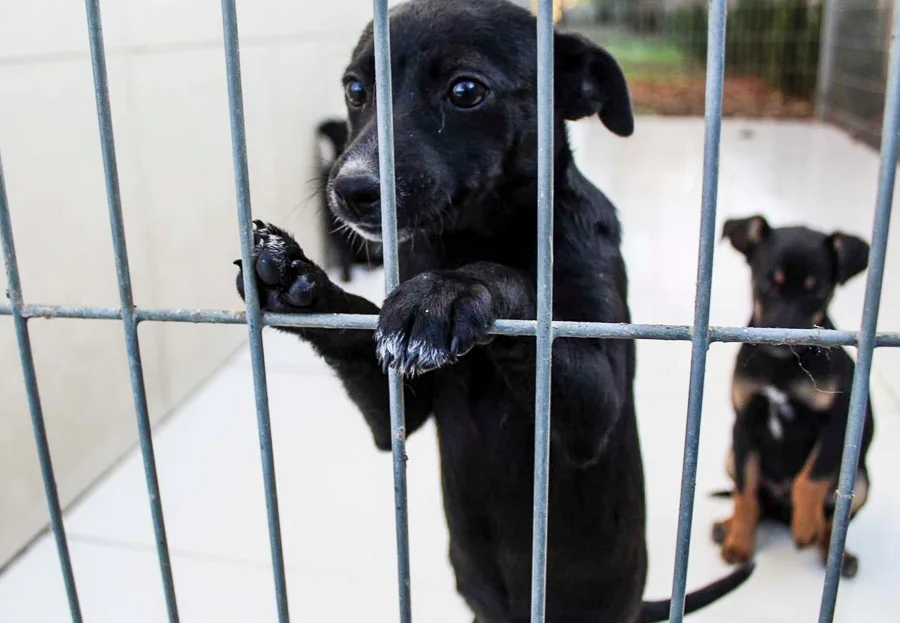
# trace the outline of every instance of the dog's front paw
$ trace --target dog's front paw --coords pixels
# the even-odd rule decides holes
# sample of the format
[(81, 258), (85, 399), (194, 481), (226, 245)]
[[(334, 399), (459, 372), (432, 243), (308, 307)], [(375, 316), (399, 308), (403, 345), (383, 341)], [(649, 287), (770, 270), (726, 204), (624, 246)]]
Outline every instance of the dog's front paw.
[[(280, 228), (257, 220), (254, 224), (254, 248), (252, 256), (253, 268), (262, 310), (284, 313), (312, 310), (321, 297), (324, 288), (330, 283), (324, 271), (306, 257), (301, 248), (289, 234)], [(244, 299), (243, 265), (240, 259), (234, 262), (240, 269), (237, 276), (237, 290)]]
[(743, 525), (733, 517), (714, 524), (712, 534), (714, 542), (721, 546), (721, 555), (724, 561), (730, 564), (743, 564), (749, 561), (753, 555), (755, 547), (755, 529)]
[(824, 510), (825, 501), (830, 487), (828, 483), (812, 481), (801, 477), (796, 480), (792, 489), (792, 500), (791, 529), (796, 546), (801, 549), (811, 546), (824, 537), (828, 531)]
[(402, 284), (387, 298), (381, 311), (375, 337), (377, 355), (384, 369), (395, 368), (405, 375), (418, 375), (453, 363), (476, 345), (487, 343), (490, 339), (488, 331), (495, 319), (491, 294), (485, 283), (468, 275), (446, 272), (421, 274)]

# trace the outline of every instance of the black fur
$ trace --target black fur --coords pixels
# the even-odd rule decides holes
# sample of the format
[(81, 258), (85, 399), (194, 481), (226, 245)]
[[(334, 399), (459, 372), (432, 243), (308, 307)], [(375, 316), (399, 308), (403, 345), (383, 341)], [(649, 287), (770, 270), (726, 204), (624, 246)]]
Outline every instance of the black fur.
[[(762, 517), (791, 525), (792, 509), (791, 487), (814, 450), (818, 453), (811, 465), (811, 479), (837, 483), (855, 366), (846, 349), (743, 344), (738, 355), (734, 375), (735, 387), (740, 387), (743, 405), (735, 404), (737, 412), (733, 432), (734, 479), (737, 490), (744, 490), (743, 469), (752, 453), (759, 456), (761, 476), (759, 496)], [(757, 327), (813, 328), (835, 329), (826, 310), (836, 288), (866, 269), (869, 246), (864, 240), (838, 231), (829, 235), (801, 227), (772, 228), (761, 215), (726, 221), (722, 233), (746, 258), (752, 270), (754, 309), (749, 325)], [(857, 495), (867, 495), (869, 484), (866, 456), (875, 431), (871, 403), (867, 407), (860, 457)], [(848, 576), (856, 573), (856, 559), (848, 553), (843, 572)], [(835, 505), (830, 497), (825, 503), (824, 516), (830, 520)], [(725, 540), (721, 526), (717, 526), (716, 541)], [(801, 548), (813, 543), (798, 541)]]
[[(433, 415), (438, 428), (445, 510), (450, 533), (450, 556), (459, 589), (481, 623), (516, 623), (530, 620), (535, 350), (534, 338), (492, 337), (486, 333), (496, 318), (535, 319), (536, 167), (535, 20), (529, 12), (502, 0), (419, 0), (396, 7), (391, 14), (397, 190), (401, 283), (380, 308), (333, 285), (285, 233), (269, 225), (258, 225), (255, 270), (266, 310), (288, 313), (313, 311), (380, 314), (375, 339), (364, 331), (291, 330), (310, 342), (338, 374), (372, 430), (376, 446), (388, 451), (392, 441), (384, 367), (397, 368), (405, 377), (406, 425), (411, 434)], [(635, 351), (633, 341), (557, 339), (553, 350), (550, 506), (546, 613), (548, 623), (630, 623), (667, 619), (668, 601), (641, 604), (646, 575), (644, 482), (633, 395)], [(629, 322), (626, 269), (619, 249), (622, 231), (613, 205), (574, 167), (563, 121), (596, 114), (611, 131), (624, 136), (632, 133), (633, 121), (624, 75), (609, 53), (572, 35), (556, 34), (555, 220), (554, 318), (568, 320)], [(345, 76), (350, 128), (349, 145), (331, 171), (328, 192), (335, 215), (362, 235), (378, 240), (380, 222), (372, 26), (362, 34)], [(689, 598), (688, 608), (701, 607), (741, 584), (753, 569), (750, 565)]]
[(383, 265), (381, 245), (365, 240), (357, 239), (345, 230), (345, 226), (336, 218), (330, 209), (327, 196), (326, 187), (332, 166), (346, 148), (348, 135), (347, 121), (339, 120), (329, 120), (320, 124), (317, 129), (317, 137), (328, 144), (330, 153), (323, 153), (322, 145), (318, 145), (320, 183), (319, 194), (321, 205), (321, 213), (325, 220), (324, 226), (327, 236), (327, 250), (330, 264), (339, 267), (342, 282), (349, 283), (352, 279), (352, 266), (357, 265), (372, 268)]

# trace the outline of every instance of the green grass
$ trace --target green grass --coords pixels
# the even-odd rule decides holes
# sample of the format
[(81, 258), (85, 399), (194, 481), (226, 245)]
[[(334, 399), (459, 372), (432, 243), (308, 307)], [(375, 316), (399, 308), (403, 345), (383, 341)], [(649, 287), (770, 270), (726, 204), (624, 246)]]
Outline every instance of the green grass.
[(577, 29), (577, 33), (603, 46), (616, 58), (629, 78), (668, 78), (683, 75), (696, 68), (696, 63), (685, 54), (675, 43), (662, 38), (642, 36), (634, 33), (605, 30), (583, 27)]

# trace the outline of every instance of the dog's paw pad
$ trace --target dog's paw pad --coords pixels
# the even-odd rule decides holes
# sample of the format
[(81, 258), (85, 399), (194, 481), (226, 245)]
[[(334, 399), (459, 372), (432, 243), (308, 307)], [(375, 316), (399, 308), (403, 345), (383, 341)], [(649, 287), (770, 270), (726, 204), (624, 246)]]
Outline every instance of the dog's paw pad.
[[(253, 223), (254, 245), (252, 262), (259, 292), (261, 307), (266, 310), (280, 312), (288, 312), (309, 307), (315, 302), (319, 288), (328, 281), (322, 270), (307, 258), (298, 244), (287, 232), (275, 226), (256, 219)], [(243, 262), (239, 260), (234, 262), (240, 269), (237, 280), (237, 287), (240, 295), (244, 297), (243, 278)]]

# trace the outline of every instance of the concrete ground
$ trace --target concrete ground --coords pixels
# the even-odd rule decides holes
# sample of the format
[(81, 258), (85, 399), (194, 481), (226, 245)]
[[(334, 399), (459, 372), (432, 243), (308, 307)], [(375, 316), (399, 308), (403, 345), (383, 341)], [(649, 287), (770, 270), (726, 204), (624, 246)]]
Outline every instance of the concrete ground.
[[(292, 617), (295, 621), (397, 621), (391, 460), (374, 449), (367, 429), (333, 374), (309, 350), (292, 339), (268, 331), (266, 349), (282, 523)], [(212, 623), (276, 621), (249, 359), (246, 351), (228, 363), (156, 430), (157, 459), (182, 621)], [(704, 128), (701, 119), (639, 118), (633, 139), (612, 138), (596, 121), (574, 125), (571, 139), (585, 173), (607, 192), (620, 209), (631, 285), (630, 304), (635, 322), (689, 324), (693, 314)], [(808, 123), (745, 122), (733, 120), (724, 124), (719, 199), (719, 228), (724, 218), (762, 213), (775, 225), (794, 223), (870, 236), (878, 166), (878, 155), (832, 128)], [(140, 458), (135, 451), (65, 515), (85, 619), (88, 623), (158, 623), (166, 620)], [(895, 622), (900, 568), (900, 488), (893, 485), (900, 461), (892, 446), (900, 436), (900, 352), (878, 352), (872, 388), (878, 431), (869, 459), (872, 486), (869, 504), (851, 526), (848, 545), (861, 559), (859, 576), (841, 584), (836, 621)], [(660, 598), (670, 594), (691, 347), (685, 343), (641, 342), (638, 348), (637, 405), (646, 467), (650, 564), (647, 598)], [(425, 623), (468, 623), (472, 617), (455, 593), (440, 498), (438, 462), (433, 426), (428, 426), (409, 440), (409, 508), (414, 619)], [(767, 527), (760, 535), (757, 572), (744, 588), (689, 619), (697, 623), (790, 623), (816, 621), (824, 573), (814, 552), (796, 552), (786, 531)], [(709, 354), (689, 584), (696, 587), (727, 572), (709, 535), (711, 523), (731, 512), (728, 503), (706, 498), (703, 493), (728, 484), (724, 472), (731, 420), (729, 383), (736, 345), (713, 345)], [(7, 623), (55, 623), (69, 620), (53, 541), (45, 535), (0, 577), (0, 621)], [(743, 325), (750, 313), (749, 276), (742, 257), (723, 243), (716, 248), (712, 324)], [(900, 235), (895, 225), (886, 276), (880, 327), (900, 329)], [(831, 314), (841, 329), (858, 328), (865, 282), (862, 276), (838, 292)], [(380, 274), (363, 274), (354, 287), (379, 299)]]

